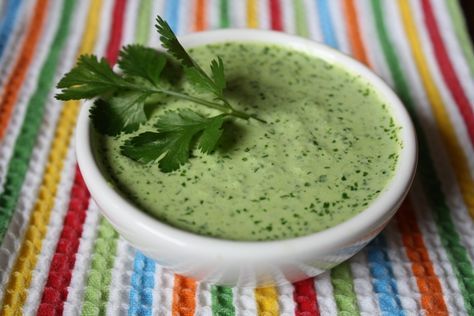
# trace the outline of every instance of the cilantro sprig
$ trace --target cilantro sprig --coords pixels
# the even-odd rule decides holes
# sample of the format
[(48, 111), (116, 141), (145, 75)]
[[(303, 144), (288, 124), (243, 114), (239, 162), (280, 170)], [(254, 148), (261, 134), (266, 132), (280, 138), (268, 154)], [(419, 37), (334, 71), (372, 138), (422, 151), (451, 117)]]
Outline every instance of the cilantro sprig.
[(159, 15), (156, 26), (163, 48), (180, 63), (186, 79), (197, 88), (213, 96), (212, 101), (200, 96), (187, 94), (176, 88), (172, 78), (177, 70), (170, 66), (170, 58), (165, 54), (141, 45), (128, 45), (121, 49), (118, 60), (119, 72), (114, 71), (104, 58), (99, 59), (93, 55), (80, 55), (77, 65), (59, 81), (57, 86), (61, 92), (55, 96), (60, 100), (96, 99), (90, 111), (90, 117), (95, 128), (99, 133), (111, 136), (135, 131), (150, 118), (150, 112), (147, 107), (158, 103), (161, 98), (177, 98), (186, 100), (218, 110), (222, 113), (210, 118), (190, 109), (179, 109), (175, 111), (169, 111), (159, 117), (155, 125), (157, 132), (145, 132), (126, 141), (122, 148), (122, 154), (140, 163), (147, 163), (158, 161), (159, 168), (164, 172), (174, 171), (189, 160), (191, 149), (195, 143), (202, 152), (209, 154), (215, 150), (221, 136), (224, 121), (233, 117), (246, 120), (251, 119), (266, 122), (257, 116), (234, 109), (224, 95), (226, 84), (224, 64), (220, 56), (212, 60), (209, 67), (210, 73), (206, 73), (181, 45), (170, 27)]

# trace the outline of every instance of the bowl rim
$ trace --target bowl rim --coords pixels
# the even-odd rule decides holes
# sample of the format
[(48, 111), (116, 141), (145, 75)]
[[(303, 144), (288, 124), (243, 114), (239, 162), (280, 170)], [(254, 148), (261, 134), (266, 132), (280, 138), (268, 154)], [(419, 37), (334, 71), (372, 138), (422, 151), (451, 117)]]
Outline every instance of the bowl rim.
[(339, 65), (353, 74), (359, 75), (372, 84), (374, 88), (384, 99), (393, 117), (402, 128), (399, 134), (403, 144), (395, 173), (380, 195), (358, 214), (330, 228), (308, 235), (288, 239), (264, 241), (238, 241), (214, 238), (200, 235), (180, 229), (159, 221), (141, 210), (123, 197), (110, 186), (100, 170), (93, 155), (91, 143), (91, 126), (89, 116), (90, 101), (86, 101), (81, 109), (76, 130), (76, 153), (79, 167), (91, 195), (105, 215), (120, 232), (120, 227), (126, 225), (125, 229), (134, 233), (135, 237), (143, 241), (151, 239), (158, 243), (165, 242), (184, 252), (199, 254), (205, 257), (228, 257), (236, 259), (256, 259), (286, 257), (310, 251), (328, 253), (338, 247), (349, 246), (357, 241), (361, 241), (374, 230), (379, 229), (391, 218), (406, 195), (414, 177), (417, 160), (417, 143), (414, 128), (408, 113), (399, 98), (386, 83), (363, 64), (344, 54), (329, 47), (311, 40), (275, 31), (240, 29), (226, 29), (192, 33), (178, 38), (185, 48), (208, 44), (232, 41), (268, 43), (294, 49)]

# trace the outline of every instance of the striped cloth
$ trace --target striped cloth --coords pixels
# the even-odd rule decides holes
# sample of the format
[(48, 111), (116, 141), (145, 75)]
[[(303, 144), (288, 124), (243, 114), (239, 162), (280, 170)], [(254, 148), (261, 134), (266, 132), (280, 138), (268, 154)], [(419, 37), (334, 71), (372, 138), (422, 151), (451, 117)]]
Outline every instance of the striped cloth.
[[(5, 315), (195, 315), (474, 315), (474, 55), (457, 0), (98, 0), (0, 0), (0, 314)], [(390, 225), (358, 255), (319, 277), (276, 288), (242, 289), (202, 284), (165, 270), (126, 243), (100, 215), (85, 186), (75, 161), (73, 135), (80, 103), (73, 101), (64, 103), (54, 100), (55, 82), (72, 67), (78, 55), (88, 53), (103, 55), (113, 64), (121, 45), (134, 42), (155, 46), (159, 40), (152, 27), (156, 13), (162, 15), (179, 34), (213, 28), (242, 27), (272, 29), (296, 34), (322, 42), (353, 56), (370, 67), (394, 88), (411, 114), (419, 137), (419, 169), (412, 191)]]

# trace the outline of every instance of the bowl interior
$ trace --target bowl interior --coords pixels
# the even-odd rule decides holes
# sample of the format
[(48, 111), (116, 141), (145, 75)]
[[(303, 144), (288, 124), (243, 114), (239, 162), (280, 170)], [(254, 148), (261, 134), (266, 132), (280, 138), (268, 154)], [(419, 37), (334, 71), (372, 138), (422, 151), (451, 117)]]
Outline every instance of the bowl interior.
[(402, 103), (388, 86), (365, 66), (351, 58), (326, 46), (302, 38), (271, 31), (243, 30), (218, 30), (187, 35), (180, 38), (181, 43), (187, 48), (213, 43), (232, 41), (253, 41), (284, 46), (318, 57), (330, 63), (336, 64), (355, 74), (360, 75), (371, 84), (385, 100), (392, 115), (402, 129), (399, 134), (403, 144), (395, 174), (377, 198), (363, 211), (351, 218), (331, 228), (309, 235), (290, 239), (258, 242), (234, 241), (218, 239), (198, 235), (178, 229), (158, 221), (139, 209), (111, 188), (99, 169), (91, 147), (91, 126), (88, 115), (91, 103), (86, 102), (81, 111), (78, 125), (76, 142), (78, 161), (86, 183), (92, 195), (110, 221), (120, 231), (134, 231), (136, 243), (154, 238), (174, 245), (186, 251), (211, 256), (217, 255), (242, 258), (271, 258), (291, 256), (292, 252), (318, 251), (327, 252), (334, 248), (347, 246), (363, 239), (384, 225), (397, 209), (408, 190), (413, 178), (416, 165), (416, 139), (412, 123)]

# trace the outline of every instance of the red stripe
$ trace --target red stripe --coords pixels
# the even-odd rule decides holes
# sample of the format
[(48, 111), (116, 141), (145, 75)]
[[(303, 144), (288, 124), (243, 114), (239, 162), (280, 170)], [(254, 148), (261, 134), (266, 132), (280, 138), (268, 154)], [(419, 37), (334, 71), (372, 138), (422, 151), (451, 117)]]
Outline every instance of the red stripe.
[[(44, 288), (41, 302), (38, 309), (37, 315), (62, 315), (64, 302), (66, 301), (68, 294), (68, 289), (71, 279), (71, 272), (74, 267), (76, 256), (79, 246), (87, 209), (89, 205), (90, 195), (83, 180), (79, 169), (76, 164), (75, 180), (70, 195), (70, 201), (59, 240), (51, 263), (47, 281)], [(116, 0), (114, 5), (112, 25), (106, 52), (106, 58), (112, 65), (116, 62), (121, 43), (124, 22), (125, 0)]]
[(320, 315), (319, 308), (316, 298), (316, 291), (314, 287), (314, 278), (310, 278), (305, 280), (297, 282), (293, 284), (294, 288), (293, 298), (296, 304), (295, 309), (295, 316), (313, 316)]
[(271, 21), (271, 26), (272, 30), (281, 31), (283, 30), (283, 24), (282, 20), (281, 7), (280, 0), (269, 0), (269, 5)]
[(89, 205), (90, 196), (84, 183), (81, 175), (79, 169), (76, 169), (74, 184), (71, 190), (68, 210), (65, 217), (63, 226), (60, 237), (56, 246), (56, 250), (51, 262), (47, 281), (44, 288), (41, 303), (38, 310), (38, 315), (51, 315), (62, 314), (63, 306), (68, 294), (68, 289), (71, 279), (71, 272), (75, 263), (75, 258), (80, 242), (80, 238), (82, 234), (83, 226), (86, 216), (86, 211)]
[(111, 32), (106, 52), (106, 57), (110, 64), (115, 64), (117, 59), (121, 44), (123, 29), (125, 8), (126, 4), (126, 0), (116, 0), (114, 5), (112, 25)]
[(448, 87), (466, 124), (471, 142), (474, 144), (474, 114), (470, 103), (465, 94), (454, 69), (441, 36), (439, 30), (433, 11), (431, 4), (429, 0), (422, 0), (422, 5), (425, 17), (424, 21), (431, 39), (435, 55), (445, 83)]

